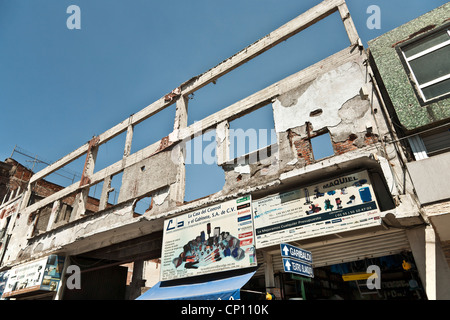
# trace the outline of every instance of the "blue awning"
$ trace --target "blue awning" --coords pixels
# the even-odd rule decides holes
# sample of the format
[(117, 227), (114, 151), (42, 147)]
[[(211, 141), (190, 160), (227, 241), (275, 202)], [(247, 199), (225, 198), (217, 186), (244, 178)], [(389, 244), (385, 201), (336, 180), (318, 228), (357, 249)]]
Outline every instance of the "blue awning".
[(189, 283), (178, 285), (174, 285), (170, 286), (163, 282), (159, 282), (141, 296), (136, 299), (139, 300), (236, 300), (240, 299), (240, 290), (250, 279), (256, 271), (256, 270), (241, 275), (196, 283)]

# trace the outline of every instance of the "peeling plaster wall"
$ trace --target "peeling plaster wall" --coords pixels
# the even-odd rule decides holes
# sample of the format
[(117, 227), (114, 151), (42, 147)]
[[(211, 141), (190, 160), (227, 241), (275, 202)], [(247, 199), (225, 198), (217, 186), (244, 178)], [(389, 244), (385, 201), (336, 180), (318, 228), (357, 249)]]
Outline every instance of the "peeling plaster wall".
[[(132, 203), (126, 203), (117, 206), (98, 215), (89, 216), (58, 228), (45, 234), (29, 239), (25, 236), (17, 237), (8, 247), (5, 254), (3, 265), (13, 264), (17, 261), (25, 261), (29, 259), (34, 259), (56, 252), (70, 252), (74, 254), (92, 250), (130, 239), (130, 235), (137, 237), (161, 230), (162, 226), (162, 221), (155, 220), (150, 223), (146, 217), (137, 218), (133, 218), (133, 212)], [(25, 235), (30, 225), (26, 216), (20, 216), (16, 221), (14, 233)], [(96, 239), (91, 241), (91, 237)]]
[(165, 151), (143, 160), (124, 170), (122, 181), (122, 185), (119, 196), (119, 203), (125, 201), (146, 195), (157, 190), (168, 186), (176, 182), (176, 178), (178, 167), (176, 163), (171, 158), (171, 151)]
[[(320, 76), (314, 81), (307, 85), (303, 92), (295, 90), (278, 99), (273, 103), (275, 126), (276, 132), (283, 132), (304, 124), (310, 122), (314, 130), (319, 130), (329, 126), (337, 126), (341, 121), (338, 112), (344, 103), (359, 94), (360, 89), (364, 83), (364, 79), (359, 66), (355, 63), (347, 63), (339, 67)], [(320, 116), (310, 116), (311, 112), (319, 109), (323, 110)], [(286, 100), (296, 102), (286, 104)]]
[(329, 132), (335, 156), (358, 150), (379, 142), (379, 136), (388, 134), (388, 128), (380, 110), (380, 106), (376, 98), (371, 101), (366, 97), (360, 96), (361, 88), (367, 90), (366, 77), (367, 70), (363, 63), (363, 58), (356, 56), (352, 61), (341, 64), (337, 63), (335, 67), (326, 72), (318, 72), (315, 79), (304, 84), (299, 83), (298, 87), (278, 96), (273, 103), (273, 112), (278, 144), (270, 155), (258, 161), (247, 161), (243, 163), (242, 159), (236, 159), (235, 164), (227, 164), (223, 166), (225, 173), (225, 185), (220, 195), (232, 193), (247, 187), (253, 187), (279, 179), (281, 175), (294, 169), (304, 167), (315, 163), (310, 139), (324, 132)]

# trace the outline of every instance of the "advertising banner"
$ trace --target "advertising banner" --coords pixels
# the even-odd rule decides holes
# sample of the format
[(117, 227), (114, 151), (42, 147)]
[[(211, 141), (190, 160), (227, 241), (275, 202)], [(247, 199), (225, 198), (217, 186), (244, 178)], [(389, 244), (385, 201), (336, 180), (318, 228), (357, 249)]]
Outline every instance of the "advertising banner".
[(232, 200), (166, 220), (164, 224), (163, 246), (162, 251), (160, 280), (164, 281), (211, 273), (256, 266), (256, 257), (254, 241), (251, 200), (251, 196), (247, 196)]
[(287, 192), (275, 194), (252, 202), (255, 233), (255, 248), (261, 248), (282, 243), (334, 233), (357, 229), (381, 224), (380, 214), (368, 174), (365, 170), (357, 173), (351, 174)]
[(44, 291), (56, 291), (58, 287), (64, 262), (64, 258), (56, 255), (51, 255), (48, 257), (12, 268), (9, 272), (8, 278), (3, 293), (2, 298), (14, 297), (20, 294), (41, 290)]
[(9, 273), (9, 271), (2, 271), (4, 272), (0, 272), (0, 297), (1, 297), (3, 293), (6, 286), (6, 283), (8, 279)]

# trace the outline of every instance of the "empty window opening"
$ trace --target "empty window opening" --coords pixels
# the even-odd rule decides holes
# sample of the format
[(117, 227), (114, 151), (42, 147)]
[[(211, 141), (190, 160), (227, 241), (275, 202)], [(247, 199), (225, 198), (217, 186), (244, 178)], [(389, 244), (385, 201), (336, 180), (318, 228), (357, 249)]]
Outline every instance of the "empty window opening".
[(53, 227), (56, 227), (64, 224), (70, 221), (70, 218), (73, 210), (74, 200), (75, 202), (76, 193), (69, 195), (61, 199), (59, 203), (55, 208), (56, 212), (55, 213), (55, 219), (53, 222)]
[(104, 182), (102, 181), (90, 187), (89, 190), (86, 206), (86, 214), (98, 212), (99, 211), (100, 201), (101, 196)]
[(114, 205), (118, 203), (119, 194), (122, 183), (122, 181), (123, 171), (119, 173), (112, 176), (110, 187), (108, 191), (108, 202), (107, 200), (108, 205)]
[(188, 125), (192, 124), (261, 90), (326, 58), (333, 54), (349, 47), (349, 40), (339, 13), (336, 12), (277, 45), (219, 78), (215, 83), (211, 83), (196, 91), (189, 102), (188, 115)]
[(94, 185), (89, 188), (89, 197), (97, 199), (100, 199), (102, 191), (103, 183), (103, 181)]
[(185, 165), (212, 165), (217, 163), (216, 152), (216, 134), (215, 130), (209, 130), (203, 134), (196, 136), (192, 139), (187, 141), (186, 144)]
[[(133, 129), (133, 135), (130, 154), (132, 154), (152, 144), (157, 142), (163, 138), (169, 135), (173, 130), (174, 123), (175, 119), (176, 104), (175, 103), (165, 109), (158, 112), (147, 119), (135, 125)], [(124, 149), (124, 145), (122, 145), (122, 156)]]
[(45, 206), (34, 213), (30, 216), (30, 220), (33, 221), (31, 220), (37, 219), (36, 220), (33, 231), (33, 236), (39, 235), (40, 234), (46, 232), (49, 220), (51, 216), (52, 208), (53, 204), (48, 204), (50, 205)]
[(44, 177), (45, 181), (62, 187), (66, 187), (71, 185), (75, 183), (81, 179), (82, 174), (86, 158), (86, 154), (83, 155), (67, 164), (56, 171)]
[(3, 221), (2, 222), (2, 227), (0, 229), (0, 239), (3, 239), (6, 234), (11, 218), (11, 216), (9, 216)]
[(142, 198), (137, 201), (135, 206), (134, 209), (134, 214), (140, 216), (138, 215), (142, 215), (151, 210), (153, 205), (153, 201), (151, 196), (147, 196), (147, 197)]
[(215, 130), (211, 130), (186, 142), (186, 159), (185, 157), (186, 168), (185, 201), (192, 201), (215, 193), (222, 189), (225, 181), (223, 169), (217, 165), (216, 152), (216, 137)]
[(439, 129), (432, 132), (421, 135), (421, 137), (425, 146), (428, 156), (432, 156), (436, 155), (450, 151), (450, 127), (444, 127)]
[(100, 145), (98, 150), (96, 159), (95, 164), (94, 172), (97, 172), (119, 161), (123, 158), (125, 146), (125, 141), (127, 132), (125, 131), (120, 134), (112, 139)]
[(274, 127), (273, 112), (272, 105), (269, 104), (242, 117), (230, 122), (229, 136), (230, 142), (230, 150), (229, 159), (234, 159), (258, 150), (262, 153), (264, 152), (263, 148), (277, 143), (277, 136)]
[(327, 131), (327, 133), (319, 135), (310, 139), (314, 158), (316, 161), (330, 156), (334, 155), (334, 151), (330, 135)]

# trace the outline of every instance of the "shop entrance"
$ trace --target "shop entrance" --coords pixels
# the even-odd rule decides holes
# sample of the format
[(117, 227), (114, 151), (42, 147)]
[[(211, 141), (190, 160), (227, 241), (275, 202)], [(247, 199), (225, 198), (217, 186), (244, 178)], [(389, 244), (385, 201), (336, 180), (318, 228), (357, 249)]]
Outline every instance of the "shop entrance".
[[(280, 299), (287, 300), (303, 299), (310, 300), (427, 300), (426, 295), (424, 290), (411, 252), (404, 253), (374, 258), (333, 265), (324, 267), (314, 268), (314, 278), (304, 278), (290, 274), (281, 272), (275, 275), (277, 281), (280, 285)], [(377, 284), (374, 279), (369, 280), (373, 288), (368, 288), (367, 281), (362, 274), (367, 273), (369, 266), (375, 266), (373, 269), (379, 268), (380, 276), (380, 280)]]

